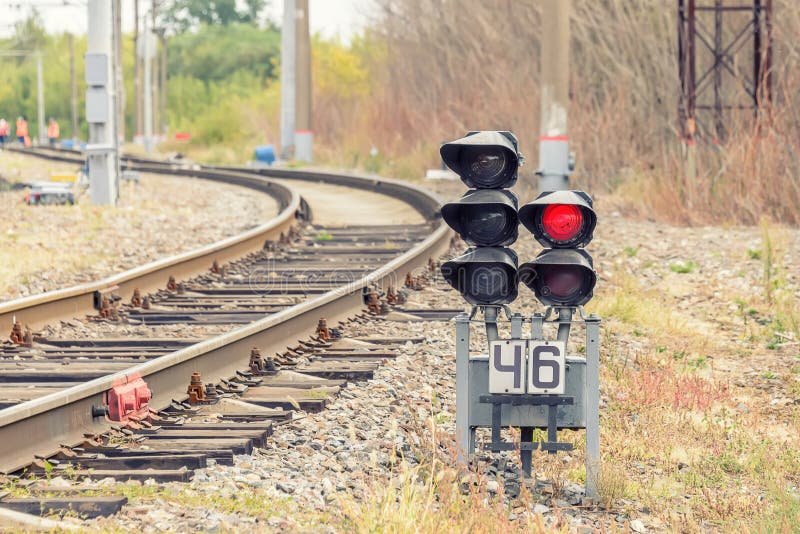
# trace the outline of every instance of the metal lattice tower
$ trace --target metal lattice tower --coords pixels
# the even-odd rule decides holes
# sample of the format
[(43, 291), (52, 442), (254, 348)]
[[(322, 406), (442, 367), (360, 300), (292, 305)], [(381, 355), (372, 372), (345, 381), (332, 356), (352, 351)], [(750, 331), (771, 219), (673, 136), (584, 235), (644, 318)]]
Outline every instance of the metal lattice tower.
[(718, 142), (725, 139), (729, 122), (736, 111), (751, 111), (756, 117), (760, 107), (771, 99), (772, 0), (678, 0), (678, 60), (681, 89), (679, 108), (680, 127), (683, 139), (689, 142), (698, 137)]

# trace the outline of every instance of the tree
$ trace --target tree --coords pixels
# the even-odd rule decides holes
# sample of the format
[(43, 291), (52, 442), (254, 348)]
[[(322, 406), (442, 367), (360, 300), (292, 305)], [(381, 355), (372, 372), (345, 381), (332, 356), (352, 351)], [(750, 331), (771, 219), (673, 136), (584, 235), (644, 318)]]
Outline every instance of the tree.
[(221, 25), (226, 26), (234, 23), (257, 24), (259, 16), (267, 5), (267, 0), (245, 0), (243, 9), (237, 8), (237, 0), (171, 0), (166, 3), (161, 15), (161, 23), (170, 34), (180, 34), (203, 25)]
[(231, 78), (237, 71), (243, 71), (262, 80), (277, 77), (276, 68), (280, 53), (280, 32), (274, 28), (258, 28), (252, 25), (243, 23), (232, 23), (225, 26), (219, 25), (201, 26), (194, 32), (188, 32), (174, 37), (168, 41), (168, 68), (170, 77), (184, 75), (204, 81), (223, 81)]
[(47, 41), (47, 37), (42, 18), (37, 9), (33, 7), (26, 18), (14, 24), (14, 33), (11, 47), (18, 50), (34, 51), (43, 47)]

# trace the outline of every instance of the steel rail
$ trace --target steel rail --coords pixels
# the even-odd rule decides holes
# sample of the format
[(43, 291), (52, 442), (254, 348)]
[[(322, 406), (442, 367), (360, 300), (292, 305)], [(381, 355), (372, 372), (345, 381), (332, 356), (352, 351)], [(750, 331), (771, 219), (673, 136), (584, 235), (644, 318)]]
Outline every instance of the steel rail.
[[(0, 411), (0, 471), (12, 472), (27, 464), (34, 455), (47, 455), (54, 452), (63, 444), (79, 444), (86, 434), (99, 434), (108, 429), (111, 422), (104, 418), (93, 416), (93, 407), (104, 405), (104, 394), (114, 385), (143, 377), (153, 392), (152, 407), (156, 409), (166, 407), (172, 399), (185, 397), (186, 378), (196, 371), (212, 380), (232, 375), (246, 364), (251, 347), (258, 346), (265, 355), (282, 351), (299, 339), (312, 333), (320, 317), (326, 317), (331, 325), (355, 314), (364, 307), (363, 290), (374, 285), (379, 287), (400, 286), (405, 273), (424, 268), (431, 257), (437, 257), (448, 248), (451, 231), (438, 217), (439, 199), (424, 189), (399, 181), (323, 171), (260, 169), (248, 173), (287, 179), (311, 180), (380, 192), (403, 199), (436, 226), (425, 240), (375, 271), (357, 280), (270, 316), (218, 336), (117, 373), (104, 377)], [(246, 169), (202, 168), (207, 172), (235, 172), (246, 175)]]
[[(250, 188), (269, 194), (278, 201), (280, 212), (275, 218), (248, 231), (194, 250), (152, 262), (101, 280), (10, 301), (0, 304), (0, 331), (10, 331), (15, 319), (35, 329), (55, 320), (90, 313), (95, 307), (95, 293), (114, 289), (115, 293), (124, 299), (129, 299), (136, 287), (144, 293), (164, 288), (170, 275), (180, 278), (189, 278), (208, 271), (215, 259), (220, 265), (261, 249), (267, 240), (277, 240), (281, 233), (285, 233), (294, 222), (296, 213), (303, 210), (302, 200), (297, 193), (284, 185), (249, 174), (233, 171), (212, 171), (200, 169), (174, 168), (152, 163), (135, 165), (137, 171), (204, 178)], [(74, 156), (34, 154), (41, 157), (79, 163)]]

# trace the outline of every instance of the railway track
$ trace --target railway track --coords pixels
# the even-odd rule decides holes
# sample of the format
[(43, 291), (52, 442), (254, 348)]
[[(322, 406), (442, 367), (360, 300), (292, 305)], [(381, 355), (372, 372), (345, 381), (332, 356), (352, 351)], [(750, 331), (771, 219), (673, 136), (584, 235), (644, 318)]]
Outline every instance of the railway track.
[[(390, 304), (397, 305), (401, 286), (418, 282), (406, 274), (422, 271), (449, 246), (450, 233), (437, 217), (439, 201), (421, 189), (399, 182), (344, 174), (287, 170), (202, 167), (130, 158), (125, 164), (139, 171), (198, 177), (232, 183), (270, 193), (282, 208), (277, 218), (246, 233), (186, 254), (156, 262), (98, 282), (0, 305), (0, 328), (15, 328), (14, 340), (0, 346), (0, 471), (23, 481), (62, 471), (78, 478), (130, 480), (189, 481), (194, 470), (215, 462), (232, 463), (234, 456), (264, 445), (275, 425), (291, 420), (294, 410), (323, 410), (328, 398), (352, 381), (369, 379), (381, 361), (394, 357), (396, 345), (406, 339), (379, 338), (339, 340), (333, 325), (343, 321), (369, 321), (364, 306), (379, 307), (378, 296), (385, 293)], [(338, 227), (314, 225), (309, 207), (288, 184), (302, 180), (382, 193), (407, 202), (425, 221), (416, 225), (375, 224)], [(0, 506), (28, 512), (71, 509), (88, 516), (112, 513), (124, 504), (124, 497), (48, 496), (46, 483), (27, 481), (38, 488), (38, 498), (0, 497)], [(74, 153), (46, 150), (36, 155), (78, 164)], [(74, 321), (47, 328), (65, 318), (88, 316), (76, 326)], [(448, 311), (405, 310), (401, 312), (440, 315)]]

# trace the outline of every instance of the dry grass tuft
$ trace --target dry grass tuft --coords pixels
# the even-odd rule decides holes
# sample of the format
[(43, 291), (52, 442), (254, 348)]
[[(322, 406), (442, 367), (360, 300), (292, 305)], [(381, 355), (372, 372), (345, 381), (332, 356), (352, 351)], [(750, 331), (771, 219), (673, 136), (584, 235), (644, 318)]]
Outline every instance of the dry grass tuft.
[(625, 496), (627, 481), (628, 478), (626, 472), (618, 467), (614, 462), (605, 462), (598, 471), (597, 478), (597, 486), (599, 497), (601, 507), (607, 510), (612, 509), (616, 501)]
[[(357, 501), (347, 497), (339, 501), (340, 511), (338, 527), (345, 532), (371, 533), (376, 532), (396, 533), (413, 532), (467, 532), (484, 533), (521, 531), (517, 525), (509, 520), (508, 513), (500, 499), (493, 498), (485, 491), (485, 487), (462, 492), (463, 483), (458, 471), (437, 462), (412, 468), (403, 463), (400, 473), (388, 481), (374, 483), (363, 500)], [(544, 532), (544, 528), (531, 530), (535, 532)]]
[(420, 446), (414, 448), (412, 453), (420, 462), (414, 467), (400, 455), (395, 474), (388, 479), (378, 477), (368, 480), (364, 496), (340, 495), (337, 500), (337, 512), (324, 520), (341, 532), (369, 533), (379, 532), (394, 533), (416, 532), (423, 533), (453, 533), (472, 532), (477, 533), (514, 532), (542, 533), (551, 531), (542, 524), (541, 516), (535, 517), (529, 513), (530, 521), (513, 521), (501, 496), (487, 491), (487, 480), (475, 472), (456, 467), (453, 436), (440, 430), (433, 414), (423, 423), (418, 420), (409, 421), (407, 430), (422, 438)]

